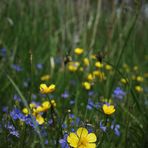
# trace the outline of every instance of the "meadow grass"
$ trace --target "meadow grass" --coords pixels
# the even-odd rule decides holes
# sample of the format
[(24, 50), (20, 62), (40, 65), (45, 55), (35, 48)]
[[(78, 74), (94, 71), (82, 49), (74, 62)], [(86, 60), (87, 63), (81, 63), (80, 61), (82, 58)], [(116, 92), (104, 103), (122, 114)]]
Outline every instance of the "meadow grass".
[[(144, 148), (148, 143), (148, 128), (147, 124), (148, 120), (147, 79), (147, 62), (148, 58), (147, 49), (148, 45), (147, 41), (148, 35), (148, 20), (141, 14), (142, 6), (137, 2), (131, 9), (123, 4), (117, 6), (113, 2), (104, 6), (104, 1), (98, 0), (80, 0), (76, 1), (72, 0), (57, 0), (53, 1), (49, 0), (33, 0), (29, 1), (9, 0), (0, 0), (0, 81), (1, 83), (0, 96), (1, 101), (0, 106), (0, 147), (17, 147), (21, 148), (26, 147), (42, 147), (65, 148), (72, 147), (71, 141), (67, 140), (71, 132), (74, 133), (81, 127), (96, 135), (97, 140), (93, 140), (97, 147), (104, 148), (113, 148), (117, 147)], [(82, 132), (76, 147), (84, 146), (89, 140), (84, 136)], [(108, 107), (114, 105), (115, 111), (111, 109), (107, 115), (104, 109), (106, 103)], [(39, 84), (45, 84), (48, 86), (55, 85), (55, 89), (48, 88)], [(76, 47), (82, 50), (83, 54), (75, 52)], [(72, 141), (75, 141), (74, 137), (71, 137)]]

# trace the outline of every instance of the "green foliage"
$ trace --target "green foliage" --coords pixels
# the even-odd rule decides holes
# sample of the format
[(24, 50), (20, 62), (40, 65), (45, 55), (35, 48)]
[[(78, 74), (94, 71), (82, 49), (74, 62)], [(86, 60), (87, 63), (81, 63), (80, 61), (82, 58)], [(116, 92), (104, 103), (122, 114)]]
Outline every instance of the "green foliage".
[[(57, 0), (53, 1), (47, 0), (42, 1), (38, 0), (23, 1), (15, 0), (0, 0), (0, 7), (0, 80), (1, 84), (0, 93), (0, 97), (1, 101), (0, 106), (1, 113), (0, 114), (0, 147), (60, 147), (59, 140), (63, 138), (65, 131), (69, 134), (72, 129), (76, 130), (80, 127), (92, 128), (97, 137), (97, 147), (103, 148), (128, 147), (133, 148), (146, 147), (148, 142), (147, 139), (148, 132), (147, 122), (148, 120), (147, 81), (148, 76), (146, 67), (148, 59), (147, 49), (148, 45), (147, 41), (148, 35), (148, 22), (141, 13), (141, 4), (136, 2), (133, 8), (128, 8), (123, 4), (117, 6), (112, 1), (107, 4), (100, 0), (81, 0), (77, 1), (67, 0)], [(56, 107), (51, 107), (47, 114), (43, 114), (46, 123), (42, 125), (38, 125), (34, 119), (33, 111), (28, 105), (34, 101), (41, 104), (45, 101), (52, 101), (53, 98), (56, 103)], [(34, 129), (28, 125), (24, 121), (14, 120), (9, 113), (15, 108), (22, 110), (25, 106), (28, 109), (33, 121)], [(57, 85), (54, 93), (44, 96), (40, 94), (39, 87), (41, 83)], [(96, 69), (102, 74), (97, 79), (90, 81), (91, 86), (91, 90), (86, 90), (83, 85), (87, 78), (88, 74), (92, 74)], [(101, 106), (111, 100), (116, 110), (114, 114), (110, 116), (105, 116)], [(126, 94), (122, 100), (117, 100), (113, 95), (114, 89), (119, 86), (124, 90)], [(71, 60), (80, 62), (79, 68), (74, 72), (69, 71), (68, 67)], [(9, 122), (16, 128), (19, 133), (19, 137), (12, 135), (6, 126)], [(95, 67), (95, 63), (98, 62), (97, 54), (105, 53), (101, 60), (102, 68)], [(116, 136), (114, 131), (116, 123), (120, 125), (120, 136)], [(75, 54), (74, 49), (78, 47), (84, 49), (84, 53), (80, 55)], [(101, 120), (108, 130), (104, 133), (100, 127)], [(40, 80), (43, 75), (50, 75), (50, 79), (45, 81)], [(90, 62), (88, 68), (83, 62), (84, 58), (88, 58)], [(61, 96), (66, 90), (70, 95), (65, 99)], [(21, 102), (13, 99), (16, 95), (21, 98)], [(46, 136), (42, 136), (42, 129), (44, 128), (47, 134)], [(71, 58), (64, 65), (64, 60), (67, 56)], [(106, 65), (111, 65), (112, 70), (107, 70)], [(3, 112), (4, 107), (8, 107), (8, 112)], [(140, 86), (142, 91), (136, 90), (136, 86)], [(137, 76), (141, 76), (143, 80), (137, 80)], [(90, 98), (94, 104), (88, 104)], [(121, 79), (125, 79), (125, 83), (121, 83)], [(48, 124), (50, 119), (52, 119), (52, 123)], [(103, 73), (106, 75), (103, 80)], [(79, 118), (80, 122), (76, 123)], [(47, 139), (48, 143), (44, 144)], [(92, 91), (93, 95), (89, 95)], [(87, 109), (88, 105), (91, 109)], [(70, 117), (72, 113), (74, 117)], [(62, 125), (66, 125), (65, 129)]]

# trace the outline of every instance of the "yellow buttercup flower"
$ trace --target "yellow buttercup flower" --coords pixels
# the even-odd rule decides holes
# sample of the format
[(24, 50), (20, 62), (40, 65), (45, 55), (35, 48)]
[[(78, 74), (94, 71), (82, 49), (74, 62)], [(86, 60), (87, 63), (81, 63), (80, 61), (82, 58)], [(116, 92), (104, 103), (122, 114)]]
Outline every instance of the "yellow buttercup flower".
[(82, 83), (82, 84), (86, 90), (90, 90), (91, 88), (91, 84), (88, 82), (86, 81)]
[(53, 84), (52, 83), (49, 87), (45, 84), (41, 84), (40, 87), (40, 91), (42, 94), (46, 94), (51, 93), (54, 91), (55, 91), (55, 85)]
[(88, 81), (93, 81), (95, 79), (94, 75), (90, 73), (90, 75), (89, 73), (87, 77)]
[(102, 63), (98, 61), (98, 62), (95, 63), (95, 66), (98, 68), (102, 68), (103, 66), (103, 64)]
[(136, 87), (135, 85), (135, 90), (140, 93), (143, 92), (143, 88), (141, 86), (137, 85)]
[(96, 60), (96, 55), (95, 54), (91, 54), (90, 58), (94, 60)]
[(36, 104), (34, 103), (30, 103), (29, 106), (31, 109), (35, 108), (36, 106)]
[(43, 112), (43, 107), (42, 106), (38, 106), (34, 111), (34, 113), (38, 113)]
[(136, 79), (138, 82), (143, 82), (144, 80), (145, 79), (141, 76), (137, 76)]
[(56, 107), (56, 103), (55, 100), (51, 100), (51, 102), (50, 102), (52, 107)]
[(121, 83), (126, 84), (127, 84), (128, 80), (124, 78), (121, 78), (120, 82), (121, 80)]
[(73, 132), (69, 134), (68, 138), (67, 136), (67, 141), (71, 147), (76, 148), (96, 148), (96, 144), (95, 143), (97, 140), (97, 138), (95, 134), (93, 133), (88, 133), (88, 130), (86, 128), (82, 128), (82, 127), (78, 129), (76, 133), (73, 133)]
[(22, 112), (26, 115), (30, 114), (29, 113), (28, 109), (27, 108), (23, 108)]
[(81, 48), (76, 48), (74, 51), (75, 54), (80, 55), (85, 51)]
[(40, 126), (41, 125), (45, 122), (45, 121), (43, 117), (39, 114), (36, 116), (36, 120)]
[(105, 80), (106, 79), (105, 74), (104, 72), (99, 71), (95, 70), (97, 71), (93, 71), (93, 75), (96, 77), (97, 77), (101, 80)]
[(83, 62), (85, 66), (89, 66), (90, 63), (88, 58), (84, 58), (83, 61)]
[(115, 111), (114, 105), (110, 105), (104, 104), (103, 107), (102, 107), (105, 114), (110, 115), (114, 113)]
[(137, 71), (138, 70), (138, 66), (135, 65), (133, 68), (134, 71)]
[(48, 81), (50, 79), (50, 75), (46, 74), (48, 75), (44, 75), (41, 77), (41, 81)]
[(72, 72), (78, 71), (77, 70), (80, 64), (81, 63), (77, 62), (72, 61), (74, 62), (69, 62), (68, 65), (68, 70)]
[(108, 64), (106, 64), (105, 67), (105, 69), (109, 71), (112, 70), (112, 66)]
[(42, 107), (43, 111), (47, 111), (51, 106), (51, 105), (49, 101), (45, 101), (42, 103)]

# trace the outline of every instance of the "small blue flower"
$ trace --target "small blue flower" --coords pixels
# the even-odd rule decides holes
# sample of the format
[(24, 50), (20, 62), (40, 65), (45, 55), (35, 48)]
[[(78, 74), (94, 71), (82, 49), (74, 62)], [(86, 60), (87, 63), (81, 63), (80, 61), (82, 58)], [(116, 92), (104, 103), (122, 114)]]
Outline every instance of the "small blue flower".
[(15, 131), (10, 131), (10, 134), (14, 136), (19, 137), (19, 132), (14, 130)]
[(19, 72), (23, 70), (22, 67), (16, 64), (12, 64), (11, 67), (13, 69), (17, 72)]
[(41, 70), (43, 68), (43, 64), (38, 63), (36, 66), (37, 69)]
[(88, 94), (89, 96), (93, 96), (94, 95), (94, 91), (89, 91)]
[(87, 109), (89, 110), (93, 109), (94, 105), (94, 102), (90, 99), (88, 99)]
[(11, 115), (12, 119), (17, 120), (18, 119), (24, 121), (25, 121), (25, 117), (21, 112), (20, 110), (15, 108), (16, 109), (13, 109), (10, 113), (10, 117)]
[(113, 95), (113, 97), (116, 99), (122, 100), (123, 98), (126, 94), (120, 87), (118, 87), (114, 90)]
[(59, 141), (61, 148), (69, 148), (67, 141), (67, 138), (68, 134), (64, 134), (64, 138), (59, 140)]
[(8, 108), (9, 107), (5, 106), (2, 108), (2, 110), (4, 113), (8, 113)]
[(69, 104), (70, 102), (70, 106), (71, 105), (75, 104), (75, 101), (74, 100), (70, 100)]
[(111, 126), (111, 129), (115, 131), (114, 132), (116, 136), (120, 136), (120, 130), (119, 132), (120, 126), (121, 125), (117, 124), (115, 126), (114, 122)]
[(48, 143), (48, 139), (46, 139), (44, 143), (46, 144), (44, 145), (48, 145), (49, 141)]
[(48, 124), (51, 125), (53, 124), (53, 119), (49, 119)]
[(65, 99), (69, 97), (69, 95), (68, 91), (66, 91), (60, 96)]
[(63, 129), (67, 128), (67, 124), (65, 123), (63, 123), (62, 126)]
[(21, 100), (20, 96), (19, 96), (15, 94), (13, 97), (14, 100), (16, 101), (21, 102)]
[(1, 48), (0, 51), (0, 53), (2, 57), (6, 57), (6, 48)]
[[(27, 115), (29, 116), (25, 116), (25, 120), (24, 120), (26, 124), (34, 128), (35, 128), (35, 125), (34, 125), (35, 122), (37, 126), (38, 124), (36, 121), (35, 117), (34, 116), (32, 121), (31, 115)], [(33, 123), (33, 121), (34, 119), (34, 123)]]
[(5, 124), (5, 128), (8, 129), (10, 134), (17, 137), (18, 138), (19, 137), (19, 133), (15, 128), (13, 125), (8, 122), (9, 123)]
[(102, 121), (100, 121), (100, 129), (104, 132), (106, 132), (107, 128), (107, 127), (103, 125)]
[(32, 99), (36, 99), (37, 98), (36, 94), (33, 94), (31, 95)]

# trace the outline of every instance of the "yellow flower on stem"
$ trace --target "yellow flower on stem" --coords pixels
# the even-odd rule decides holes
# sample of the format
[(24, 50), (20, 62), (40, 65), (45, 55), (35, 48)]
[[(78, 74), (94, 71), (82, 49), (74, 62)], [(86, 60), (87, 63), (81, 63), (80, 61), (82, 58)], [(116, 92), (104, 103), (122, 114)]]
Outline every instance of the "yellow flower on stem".
[(52, 99), (51, 102), (50, 102), (52, 107), (56, 107), (56, 103), (55, 100)]
[(27, 114), (28, 116), (29, 112), (27, 108), (23, 108), (22, 111), (26, 116)]
[(104, 104), (102, 108), (103, 108), (103, 112), (108, 115), (110, 115), (114, 113), (115, 111), (114, 105), (110, 105)]
[(128, 83), (128, 79), (122, 78), (120, 79), (121, 83), (126, 84)]
[(88, 82), (86, 81), (82, 83), (83, 87), (87, 90), (90, 90), (91, 88), (91, 84)]
[(69, 62), (68, 65), (68, 70), (72, 72), (78, 71), (77, 70), (80, 64), (81, 63), (77, 62), (72, 61), (74, 62)]
[(112, 70), (112, 66), (108, 64), (106, 64), (105, 67), (105, 69), (109, 71)]
[(95, 77), (93, 74), (89, 73), (87, 77), (88, 81), (92, 81), (96, 78)]
[(81, 48), (76, 48), (74, 51), (75, 54), (80, 55), (85, 51)]
[(51, 93), (54, 91), (55, 91), (55, 85), (53, 84), (52, 83), (49, 87), (45, 84), (40, 84), (40, 91), (42, 94), (46, 94)]
[(97, 140), (97, 138), (95, 134), (93, 133), (88, 133), (88, 130), (86, 128), (82, 128), (82, 127), (78, 129), (76, 133), (73, 133), (73, 132), (69, 134), (68, 138), (67, 136), (67, 141), (71, 147), (76, 148), (96, 148), (96, 144), (95, 143)]
[(139, 82), (143, 82), (144, 80), (145, 79), (141, 76), (137, 76), (136, 80)]
[(89, 66), (90, 63), (88, 58), (84, 58), (83, 61), (83, 62), (85, 66)]
[(50, 75), (48, 73), (47, 75), (44, 75), (41, 77), (41, 81), (48, 81), (50, 79)]
[(95, 70), (96, 71), (93, 71), (94, 78), (95, 77), (97, 77), (101, 80), (105, 80), (106, 79), (105, 74), (104, 72)]
[(51, 103), (48, 101), (44, 101), (42, 104), (42, 109), (43, 111), (47, 111), (51, 106)]
[(36, 116), (36, 120), (40, 126), (41, 125), (45, 122), (45, 121), (43, 117), (39, 114)]
[(137, 85), (136, 87), (135, 85), (135, 90), (140, 93), (143, 92), (143, 88), (141, 86)]
[(95, 64), (96, 67), (98, 68), (102, 68), (103, 66), (104, 65), (100, 62), (98, 60)]

